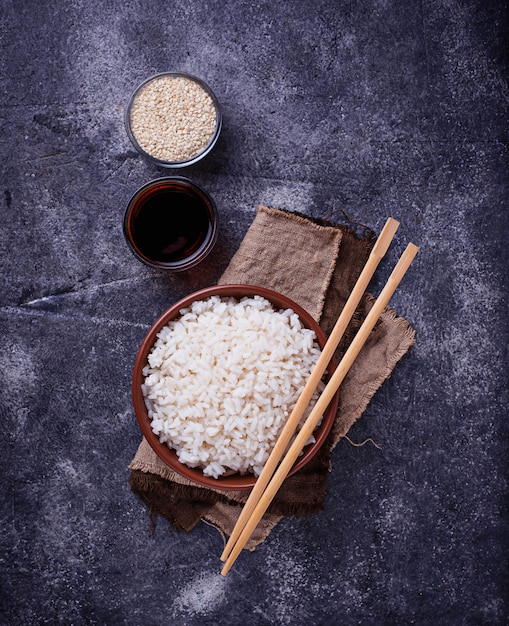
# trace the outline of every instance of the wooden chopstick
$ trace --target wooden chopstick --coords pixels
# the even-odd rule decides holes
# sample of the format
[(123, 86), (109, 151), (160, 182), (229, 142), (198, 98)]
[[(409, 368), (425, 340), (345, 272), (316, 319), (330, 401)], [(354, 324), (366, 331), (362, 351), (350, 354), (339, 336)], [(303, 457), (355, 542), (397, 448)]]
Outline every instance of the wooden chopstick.
[(399, 226), (399, 222), (390, 216), (381, 232), (359, 277), (339, 317), (303, 390), (274, 447), (243, 508), (220, 558), (225, 561), (254, 509), (263, 491), (269, 482), (297, 427), (344, 333), (377, 267), (386, 253)]
[(230, 569), (279, 489), (316, 426), (320, 418), (334, 396), (379, 318), (420, 248), (411, 243), (407, 247), (394, 269), (387, 282), (335, 371), (319, 398), (311, 412), (263, 493), (260, 497), (229, 555), (221, 572), (224, 577)]

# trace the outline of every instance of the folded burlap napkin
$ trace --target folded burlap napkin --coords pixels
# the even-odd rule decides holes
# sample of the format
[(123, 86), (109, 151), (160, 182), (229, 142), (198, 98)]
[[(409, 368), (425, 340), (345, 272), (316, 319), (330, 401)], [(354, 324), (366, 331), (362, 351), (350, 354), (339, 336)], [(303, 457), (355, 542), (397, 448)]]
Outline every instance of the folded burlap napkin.
[[(259, 205), (255, 218), (239, 248), (218, 283), (225, 284), (249, 283), (267, 287), (282, 293), (296, 301), (318, 321), (326, 334), (330, 333), (374, 245), (374, 234), (360, 236), (350, 227), (313, 219), (299, 214)], [(246, 546), (250, 551), (263, 542), (277, 522), (285, 515), (307, 515), (318, 512), (323, 506), (332, 450), (363, 412), (374, 394), (415, 340), (415, 332), (404, 318), (398, 317), (390, 308), (386, 308), (341, 386), (340, 401), (335, 423), (325, 443), (315, 457), (300, 471), (286, 479)], [(183, 478), (163, 463), (143, 438), (130, 467), (130, 487), (146, 504), (153, 520), (159, 515), (165, 517), (175, 528), (189, 531), (201, 520), (210, 523), (229, 536), (250, 491), (223, 491), (204, 488)], [(337, 350), (336, 357), (340, 359), (372, 305), (373, 297), (365, 294)]]

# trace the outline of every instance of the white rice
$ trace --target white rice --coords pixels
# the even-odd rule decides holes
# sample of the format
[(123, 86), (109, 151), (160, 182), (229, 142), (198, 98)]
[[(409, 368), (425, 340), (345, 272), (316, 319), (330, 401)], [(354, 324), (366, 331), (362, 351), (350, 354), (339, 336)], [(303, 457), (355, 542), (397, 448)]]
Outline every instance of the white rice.
[[(314, 331), (304, 327), (296, 313), (292, 309), (275, 311), (269, 301), (259, 296), (238, 299), (213, 296), (180, 310), (180, 317), (170, 322), (160, 331), (143, 372), (145, 379), (142, 388), (153, 432), (176, 453), (180, 461), (188, 466), (202, 468), (204, 475), (216, 478), (227, 472), (253, 473), (259, 475), (320, 354)], [(303, 419), (308, 415), (316, 399), (316, 395)]]

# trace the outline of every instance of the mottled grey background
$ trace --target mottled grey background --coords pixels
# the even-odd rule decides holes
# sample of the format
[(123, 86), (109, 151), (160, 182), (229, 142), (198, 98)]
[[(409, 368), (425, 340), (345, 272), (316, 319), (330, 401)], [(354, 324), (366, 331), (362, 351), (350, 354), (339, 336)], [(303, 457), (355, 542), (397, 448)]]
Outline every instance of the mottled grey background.
[[(300, 625), (507, 624), (508, 567), (508, 322), (508, 36), (505, 3), (489, 0), (232, 1), (128, 0), (122, 2), (3, 0), (0, 5), (1, 278), (0, 282), (1, 476), (0, 624), (10, 625), (57, 624), (216, 626)], [(130, 377), (135, 353), (151, 322), (180, 296), (216, 282), (251, 223), (257, 202), (322, 217), (343, 211), (378, 231), (390, 214), (402, 221), (398, 235), (373, 284), (376, 294), (408, 240), (422, 248), (391, 304), (417, 328), (417, 342), (349, 434), (354, 443), (370, 437), (380, 446), (355, 447), (343, 440), (335, 450), (324, 511), (310, 518), (286, 518), (255, 553), (242, 555), (226, 580), (219, 575), (222, 539), (215, 529), (201, 523), (191, 534), (174, 533), (160, 522), (151, 538), (145, 508), (129, 490), (127, 467), (141, 439), (130, 402)], [(221, 102), (225, 126), (215, 151), (206, 161), (183, 172), (210, 190), (220, 208), (220, 239), (208, 263), (183, 275), (169, 276), (142, 266), (126, 247), (120, 226), (125, 204), (138, 186), (165, 173), (136, 156), (124, 132), (123, 112), (131, 91), (147, 76), (164, 70), (186, 70), (209, 82)]]

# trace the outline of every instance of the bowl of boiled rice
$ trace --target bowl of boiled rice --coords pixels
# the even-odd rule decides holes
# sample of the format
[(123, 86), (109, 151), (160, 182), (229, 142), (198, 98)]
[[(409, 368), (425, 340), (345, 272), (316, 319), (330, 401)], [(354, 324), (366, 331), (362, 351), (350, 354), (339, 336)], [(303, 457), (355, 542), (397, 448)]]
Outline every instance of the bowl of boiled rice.
[[(137, 353), (132, 380), (132, 392), (135, 414), (144, 437), (162, 461), (182, 476), (202, 486), (228, 490), (241, 490), (253, 487), (326, 342), (325, 335), (315, 320), (299, 305), (282, 294), (255, 285), (219, 285), (197, 291), (178, 301), (161, 315), (148, 331)], [(289, 474), (294, 474), (310, 461), (324, 442), (332, 426), (338, 406), (337, 393)], [(301, 421), (308, 416), (321, 390), (336, 368), (332, 360)]]

